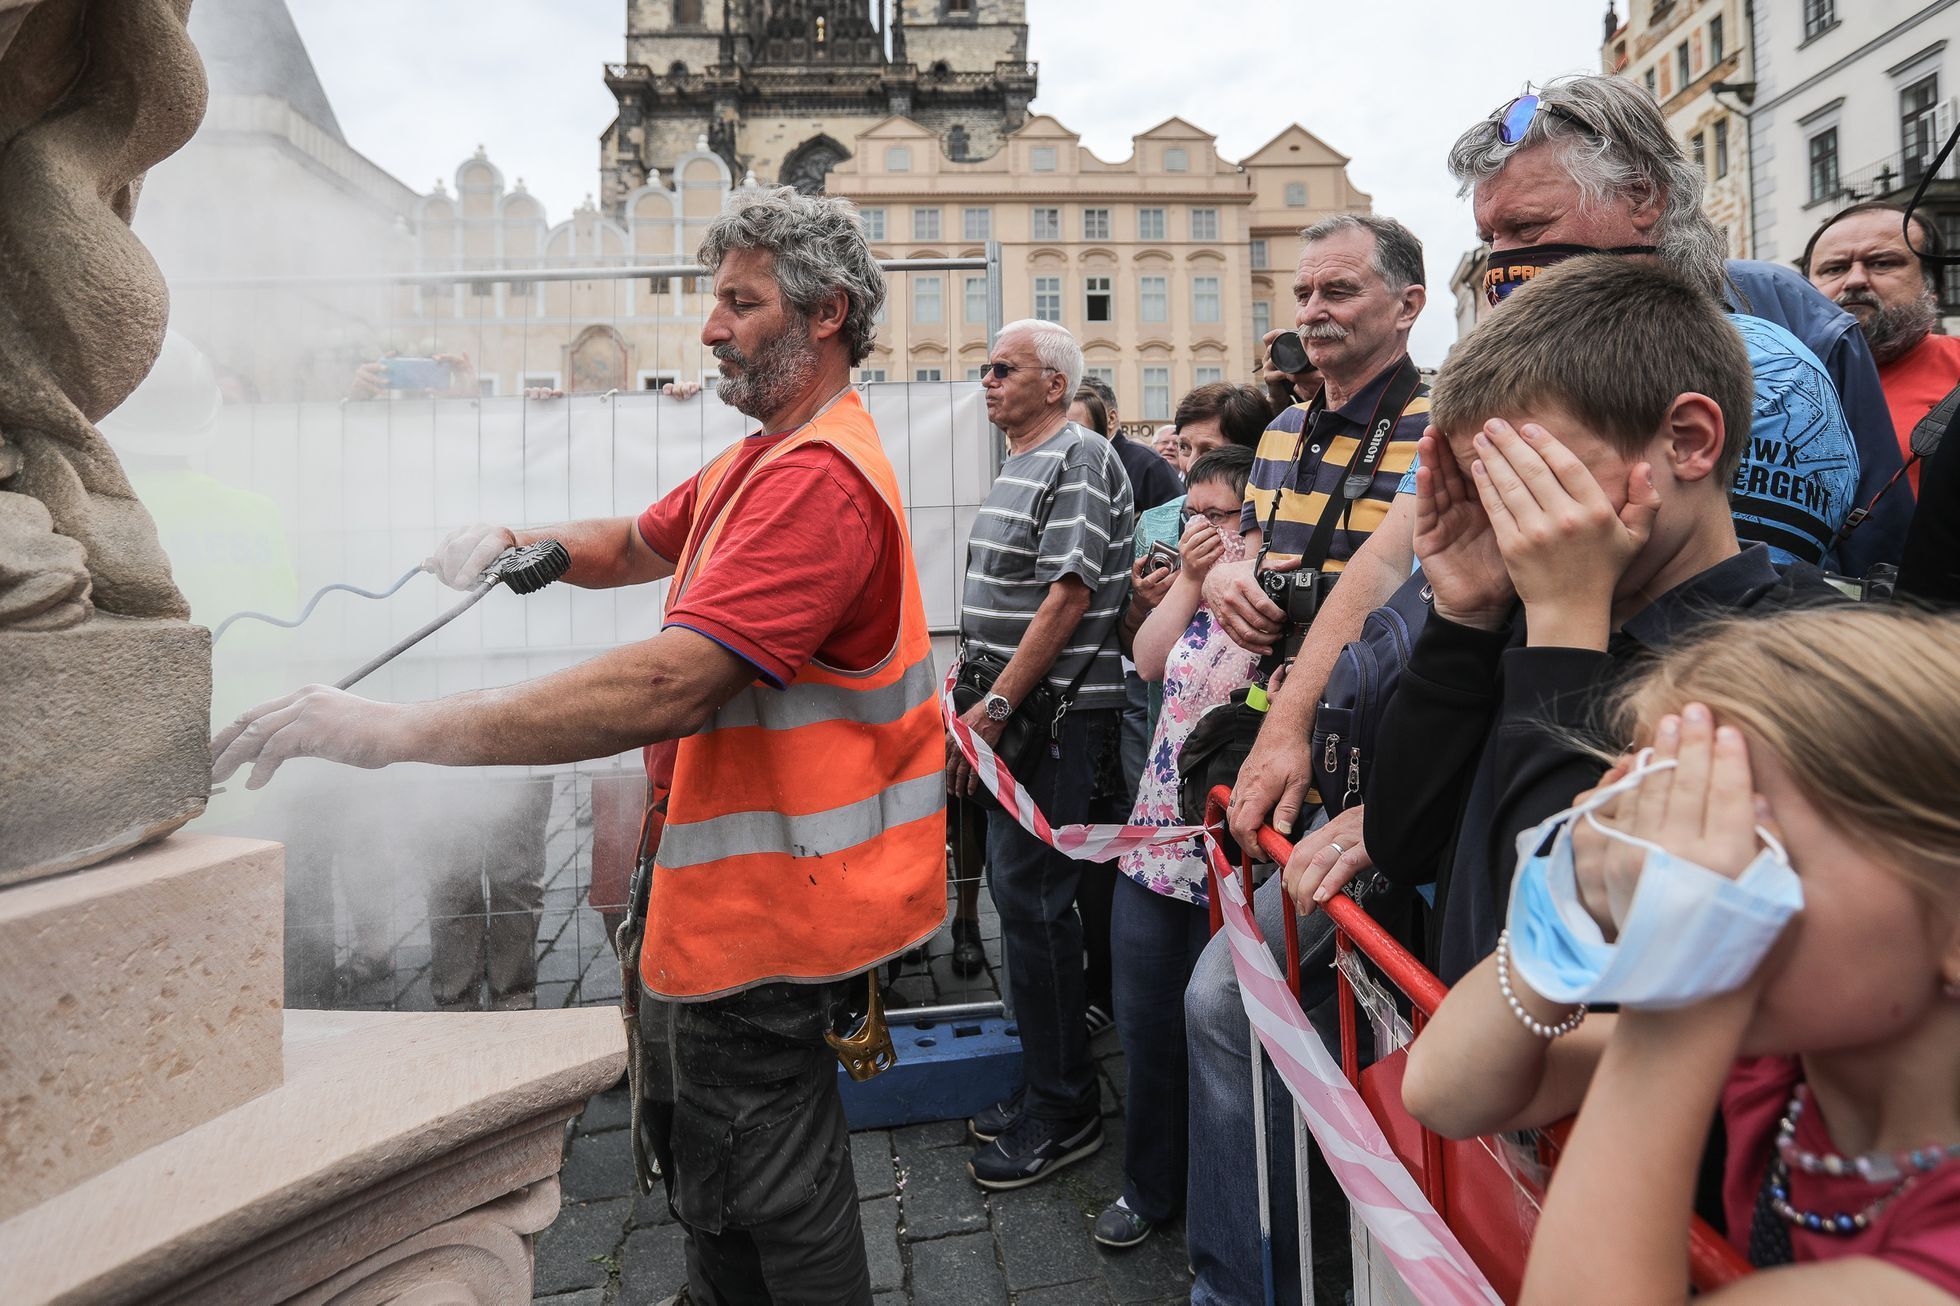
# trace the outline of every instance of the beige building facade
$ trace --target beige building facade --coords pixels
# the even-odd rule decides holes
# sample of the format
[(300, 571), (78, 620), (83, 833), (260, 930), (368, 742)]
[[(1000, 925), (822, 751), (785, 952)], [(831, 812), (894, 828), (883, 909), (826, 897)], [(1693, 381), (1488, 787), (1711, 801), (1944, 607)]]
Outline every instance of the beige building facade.
[(1743, 96), (1754, 95), (1749, 6), (1742, 0), (1627, 0), (1627, 17), (1621, 22), (1609, 6), (1601, 68), (1636, 81), (1658, 102), (1673, 133), (1706, 175), (1703, 209), (1724, 234), (1731, 258), (1756, 258), (1750, 217), (1748, 103)]
[[(1215, 136), (1174, 117), (1136, 136), (1128, 159), (1105, 162), (1053, 117), (1038, 115), (1009, 135), (993, 158), (969, 162), (949, 158), (937, 133), (909, 118), (893, 117), (857, 137), (855, 156), (832, 170), (827, 189), (855, 201), (880, 258), (981, 257), (993, 242), (1000, 248), (1002, 320), (1041, 318), (1065, 324), (1083, 344), (1088, 370), (1114, 386), (1125, 422), (1166, 422), (1185, 391), (1214, 380), (1252, 380), (1261, 325), (1291, 323), (1290, 287), (1298, 230), (1323, 215), (1369, 207), (1345, 176), (1346, 158), (1295, 126), (1238, 165), (1218, 155)], [(912, 272), (896, 277), (877, 345), (860, 374), (870, 380), (957, 380), (977, 378), (988, 353), (988, 287), (983, 271)]]
[[(710, 306), (706, 285), (696, 277), (594, 278), (587, 280), (512, 280), (424, 286), (403, 292), (391, 346), (404, 353), (467, 354), (483, 394), (511, 394), (532, 386), (582, 394), (657, 388), (666, 381), (709, 378), (715, 365), (698, 338)], [(456, 169), (453, 193), (444, 185), (420, 200), (415, 213), (418, 273), (641, 268), (691, 264), (708, 222), (720, 211), (734, 183), (727, 165), (702, 142), (676, 159), (665, 183), (645, 185), (623, 198), (620, 217), (608, 216), (589, 198), (567, 219), (553, 223), (519, 180), (511, 184), (481, 151)]]

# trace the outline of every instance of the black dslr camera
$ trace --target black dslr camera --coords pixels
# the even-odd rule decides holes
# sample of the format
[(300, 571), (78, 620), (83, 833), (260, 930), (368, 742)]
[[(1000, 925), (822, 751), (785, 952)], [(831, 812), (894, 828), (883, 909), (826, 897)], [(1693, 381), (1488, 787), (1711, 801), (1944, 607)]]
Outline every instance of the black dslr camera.
[(1324, 575), (1318, 569), (1302, 569), (1290, 571), (1260, 570), (1256, 576), (1266, 596), (1284, 613), (1284, 629), (1281, 637), (1261, 666), (1268, 671), (1293, 659), (1302, 647), (1307, 630), (1316, 614), (1324, 589)]

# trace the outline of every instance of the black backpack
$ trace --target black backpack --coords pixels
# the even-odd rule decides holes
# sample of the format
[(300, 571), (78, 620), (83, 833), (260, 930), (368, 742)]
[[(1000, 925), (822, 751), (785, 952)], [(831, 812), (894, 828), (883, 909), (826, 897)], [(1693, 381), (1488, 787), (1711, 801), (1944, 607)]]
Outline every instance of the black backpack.
[(1329, 817), (1362, 802), (1378, 729), (1386, 705), (1400, 679), (1416, 637), (1430, 612), (1427, 583), (1419, 569), (1383, 605), (1367, 615), (1358, 638), (1344, 646), (1327, 678), (1315, 716), (1311, 743), (1313, 784)]

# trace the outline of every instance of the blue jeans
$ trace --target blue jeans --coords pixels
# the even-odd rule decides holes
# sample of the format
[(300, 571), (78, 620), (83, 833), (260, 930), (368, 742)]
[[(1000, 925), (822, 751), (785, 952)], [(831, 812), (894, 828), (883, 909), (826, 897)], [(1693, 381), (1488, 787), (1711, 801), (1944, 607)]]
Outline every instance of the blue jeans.
[(1188, 1086), (1184, 996), (1186, 984), (1209, 939), (1208, 909), (1154, 892), (1119, 871), (1114, 888), (1112, 944), (1117, 1030), (1127, 1065), (1124, 1197), (1130, 1209), (1154, 1224), (1170, 1221), (1183, 1207), (1186, 1187)]
[[(1120, 710), (1119, 759), (1127, 803), (1133, 806), (1137, 797), (1141, 777), (1146, 766), (1154, 722), (1149, 706), (1147, 683), (1133, 670), (1125, 675), (1126, 706)], [(1121, 818), (1126, 820), (1129, 814), (1127, 809)]]
[[(1002, 810), (988, 812), (987, 878), (1000, 920), (1009, 989), (1022, 1046), (1027, 1114), (1045, 1120), (1068, 1123), (1096, 1115), (1100, 1106), (1085, 1023), (1084, 931), (1074, 905), (1082, 864), (1038, 841)], [(1058, 747), (1043, 754), (1028, 776), (1015, 777), (1054, 826), (1081, 822), (1088, 818), (1094, 778), (1094, 763), (1116, 728), (1115, 711), (1076, 709), (1063, 718)]]
[[(1252, 1117), (1251, 1034), (1226, 938), (1221, 931), (1203, 951), (1186, 990), (1185, 1005), (1190, 1087), (1187, 1245), (1194, 1276), (1192, 1306), (1256, 1306), (1264, 1301), (1255, 1143)], [(1291, 1095), (1269, 1062), (1264, 1060), (1264, 1100), (1276, 1303), (1297, 1302), (1300, 1297)], [(1280, 875), (1274, 874), (1254, 892), (1254, 915), (1277, 961), (1284, 966), (1284, 902)], [(1323, 965), (1303, 974), (1305, 1007), (1310, 1012), (1333, 992), (1332, 974)], [(1302, 955), (1324, 950), (1331, 926), (1322, 912), (1301, 922)], [(1321, 1238), (1348, 1239), (1344, 1227), (1320, 1231)]]

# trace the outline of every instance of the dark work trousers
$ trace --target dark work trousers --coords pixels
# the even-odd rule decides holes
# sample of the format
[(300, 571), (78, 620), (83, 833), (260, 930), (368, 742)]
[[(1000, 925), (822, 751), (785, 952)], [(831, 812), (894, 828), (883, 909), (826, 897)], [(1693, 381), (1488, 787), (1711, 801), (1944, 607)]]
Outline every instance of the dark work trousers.
[(845, 1118), (836, 1083), (838, 1060), (822, 1036), (864, 981), (860, 978), (828, 984), (765, 983), (717, 1000), (670, 1003), (641, 992), (640, 1025), (645, 1057), (643, 1131), (661, 1169), (670, 1207), (685, 1229), (688, 1293), (693, 1306), (829, 1306), (834, 1303), (869, 1306), (871, 1293)]
[[(1098, 1113), (1099, 1098), (1084, 1020), (1084, 932), (1075, 905), (1082, 864), (1041, 843), (1002, 810), (989, 812), (987, 844), (989, 885), (1001, 923), (1003, 948), (1015, 1020), (1019, 1027), (1027, 1092), (1025, 1109), (1032, 1117), (1057, 1122), (1081, 1121)], [(1053, 826), (1084, 822), (1090, 810), (1094, 763), (1117, 727), (1113, 710), (1076, 710), (1064, 716), (1058, 748), (1043, 752), (1029, 775), (1015, 777)]]
[(1126, 1063), (1125, 1199), (1130, 1209), (1155, 1225), (1167, 1222), (1183, 1208), (1186, 1195), (1187, 1129), (1189, 1094), (1184, 1006), (1186, 984), (1210, 938), (1208, 908), (1156, 893), (1119, 872), (1115, 877), (1112, 929), (1117, 1030)]

